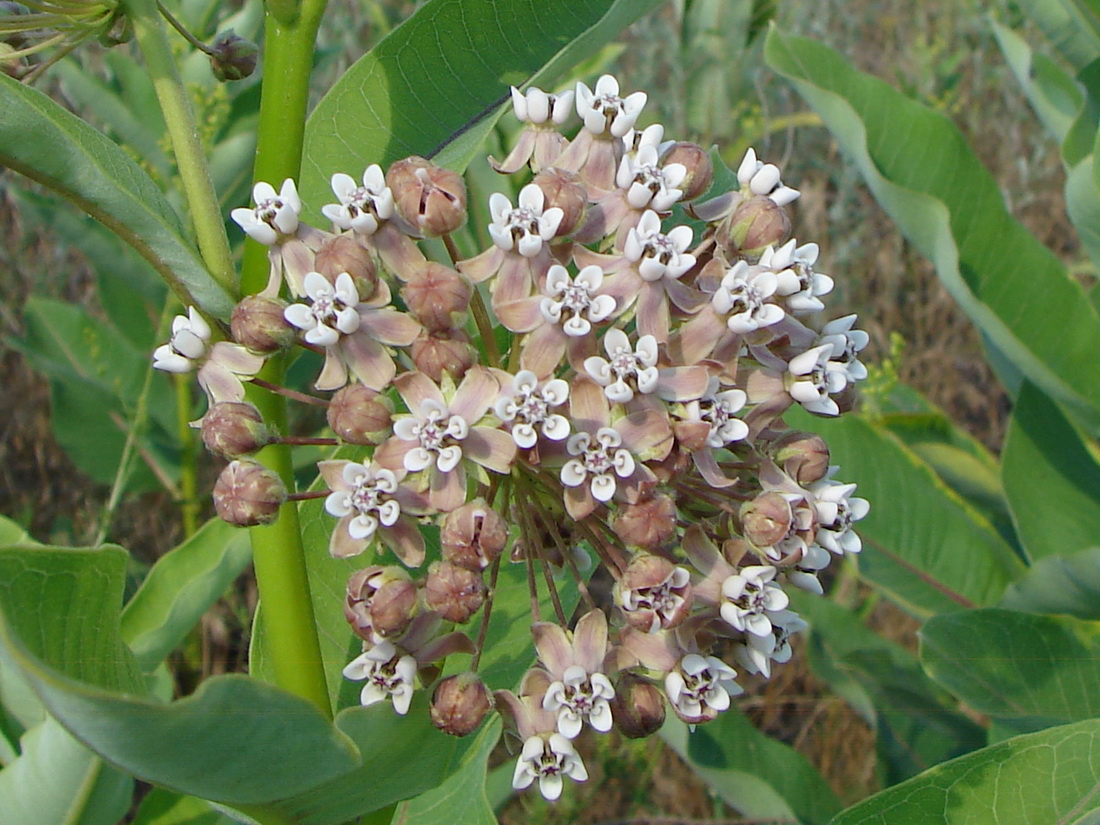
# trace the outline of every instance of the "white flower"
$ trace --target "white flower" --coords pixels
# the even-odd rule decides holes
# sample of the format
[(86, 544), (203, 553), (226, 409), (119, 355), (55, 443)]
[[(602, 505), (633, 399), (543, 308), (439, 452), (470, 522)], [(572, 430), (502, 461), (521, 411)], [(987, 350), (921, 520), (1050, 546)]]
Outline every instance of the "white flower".
[(720, 608), (721, 617), (735, 629), (759, 636), (769, 636), (772, 632), (772, 616), (788, 606), (789, 598), (773, 580), (778, 570), (771, 565), (754, 565), (743, 568), (737, 574), (724, 579), (721, 589), (723, 598)]
[(154, 352), (154, 368), (173, 373), (187, 373), (194, 369), (197, 361), (205, 355), (212, 335), (210, 326), (194, 307), (189, 307), (188, 316), (176, 315), (172, 323), (172, 335), (168, 343), (157, 348)]
[(379, 164), (373, 164), (366, 169), (363, 175), (363, 185), (359, 186), (351, 176), (344, 173), (335, 173), (331, 180), (332, 190), (339, 200), (339, 204), (327, 204), (322, 207), (322, 213), (338, 227), (367, 235), (374, 234), (381, 221), (389, 219), (394, 212), (394, 197), (392, 191), (386, 184), (384, 174)]
[(712, 297), (712, 306), (719, 315), (727, 316), (727, 326), (734, 333), (742, 334), (779, 323), (785, 316), (784, 310), (768, 300), (774, 295), (778, 287), (778, 278), (773, 271), (756, 266), (750, 266), (740, 259), (724, 276), (718, 289)]
[(507, 252), (514, 249), (523, 257), (533, 257), (539, 253), (544, 242), (549, 242), (555, 235), (564, 215), (563, 209), (556, 207), (544, 210), (545, 196), (541, 188), (534, 184), (529, 184), (521, 190), (518, 199), (519, 206), (513, 209), (510, 200), (503, 194), (495, 193), (490, 196), (490, 211), (493, 221), (487, 229), (495, 245)]
[(543, 699), (543, 709), (556, 713), (558, 732), (569, 739), (577, 738), (586, 720), (598, 732), (608, 732), (612, 725), (612, 715), (609, 700), (614, 698), (615, 693), (610, 681), (603, 673), (589, 673), (582, 667), (574, 665), (566, 669), (562, 679), (551, 683)]
[(853, 522), (858, 521), (866, 516), (870, 508), (866, 499), (851, 497), (857, 486), (853, 483), (843, 484), (826, 478), (812, 485), (809, 490), (815, 498), (815, 504), (819, 525), (815, 539), (818, 544), (835, 554), (856, 553), (861, 552), (862, 546), (860, 538), (851, 528)]
[(529, 87), (524, 93), (512, 85), (511, 92), (514, 113), (521, 122), (538, 126), (544, 124), (549, 120), (558, 125), (565, 123), (571, 112), (574, 100), (574, 91), (568, 91), (557, 94), (549, 94), (536, 87)]
[(624, 247), (624, 255), (629, 261), (636, 262), (639, 275), (646, 281), (657, 281), (667, 276), (676, 280), (696, 264), (696, 257), (686, 252), (693, 240), (693, 230), (685, 225), (675, 227), (666, 234), (661, 231), (661, 222), (657, 213), (650, 210), (643, 213), (636, 226), (629, 230)]
[(400, 652), (389, 640), (373, 646), (350, 662), (343, 670), (344, 677), (356, 681), (366, 680), (360, 696), (361, 705), (366, 706), (388, 699), (392, 700), (395, 711), (404, 716), (408, 711), (413, 695), (417, 664), (413, 656)]
[(742, 440), (747, 437), (749, 430), (747, 423), (734, 415), (743, 408), (747, 401), (747, 393), (737, 388), (719, 392), (720, 383), (718, 377), (711, 377), (707, 392), (699, 402), (700, 413), (698, 418), (709, 423), (710, 429), (706, 442), (708, 447), (721, 448), (734, 441)]
[(636, 153), (645, 146), (651, 146), (657, 150), (658, 157), (662, 157), (677, 142), (673, 140), (664, 141), (664, 125), (655, 122), (640, 132), (632, 128), (623, 138), (624, 150), (628, 153)]
[(722, 661), (714, 657), (690, 653), (683, 657), (675, 670), (667, 674), (665, 681), (665, 690), (669, 700), (685, 718), (698, 718), (707, 715), (705, 708), (715, 712), (721, 712), (729, 709), (731, 696), (740, 694), (744, 690), (735, 682), (736, 672)]
[(782, 206), (792, 202), (799, 197), (800, 191), (783, 185), (778, 167), (759, 161), (753, 148), (749, 148), (738, 168), (737, 177), (742, 189), (747, 190), (753, 195), (767, 196), (777, 204)]
[(576, 101), (577, 111), (583, 122), (585, 129), (594, 134), (601, 135), (609, 132), (613, 137), (623, 137), (633, 128), (647, 100), (647, 95), (643, 92), (636, 92), (624, 98), (619, 97), (619, 84), (615, 77), (609, 74), (599, 77), (594, 90), (590, 90), (584, 83), (578, 82), (576, 88)]
[(768, 246), (760, 257), (759, 266), (769, 268), (777, 274), (778, 282), (777, 294), (784, 297), (791, 312), (795, 314), (804, 314), (819, 311), (825, 307), (819, 296), (827, 294), (833, 289), (834, 282), (829, 276), (814, 271), (813, 266), (819, 256), (818, 244), (810, 243), (796, 247), (796, 241), (792, 239), (778, 249)]
[(283, 183), (279, 193), (276, 193), (272, 185), (262, 181), (255, 184), (253, 191), (253, 199), (257, 205), (252, 209), (240, 208), (232, 210), (231, 217), (249, 236), (262, 244), (270, 246), (278, 242), (282, 237), (294, 234), (297, 230), (302, 206), (294, 181), (288, 177)]
[(394, 434), (399, 440), (418, 442), (418, 446), (405, 453), (403, 461), (405, 469), (410, 472), (418, 472), (434, 465), (440, 472), (447, 473), (455, 469), (461, 461), (463, 454), (462, 445), (450, 442), (464, 440), (469, 434), (470, 426), (461, 415), (452, 415), (446, 407), (434, 399), (426, 398), (420, 401), (420, 407), (411, 417), (399, 419), (393, 423)]
[(830, 396), (843, 390), (848, 385), (846, 375), (841, 364), (830, 361), (833, 350), (833, 345), (826, 343), (813, 348), (796, 356), (789, 362), (786, 380), (788, 393), (808, 411), (824, 415), (834, 416), (839, 414), (839, 406)]
[(686, 168), (683, 164), (671, 163), (663, 167), (659, 165), (658, 149), (651, 145), (644, 145), (633, 155), (625, 154), (620, 162), (616, 178), (616, 186), (626, 191), (626, 199), (630, 206), (636, 209), (650, 208), (659, 212), (669, 210), (683, 195), (682, 190), (675, 188), (686, 178)]
[(341, 337), (355, 332), (359, 327), (361, 320), (356, 308), (359, 302), (359, 297), (353, 280), (348, 273), (341, 273), (336, 279), (335, 286), (318, 272), (308, 272), (303, 283), (306, 294), (311, 299), (311, 304), (293, 304), (284, 309), (284, 316), (288, 322), (305, 331), (305, 340), (309, 343), (325, 347), (331, 347), (337, 344)]
[(868, 344), (869, 336), (865, 331), (851, 329), (858, 317), (854, 314), (830, 321), (824, 326), (818, 339), (818, 344), (828, 344), (833, 348), (829, 358), (835, 368), (841, 372), (850, 384), (867, 378), (867, 369), (858, 359), (858, 353)]
[(348, 461), (341, 472), (348, 489), (332, 491), (325, 501), (325, 508), (328, 513), (339, 518), (356, 513), (348, 522), (348, 531), (351, 537), (357, 540), (368, 539), (374, 535), (380, 524), (387, 527), (394, 525), (401, 513), (400, 504), (391, 497), (397, 491), (398, 479), (392, 471), (381, 468), (372, 469), (365, 465)]
[(602, 285), (604, 277), (601, 268), (596, 265), (587, 266), (580, 270), (575, 278), (570, 278), (566, 268), (557, 263), (548, 269), (545, 288), (549, 296), (542, 299), (539, 310), (545, 319), (555, 324), (560, 323), (565, 334), (572, 337), (579, 337), (589, 334), (593, 324), (605, 319), (613, 313), (616, 307), (616, 298), (605, 294), (596, 294)]
[(513, 776), (512, 787), (517, 790), (526, 789), (538, 778), (540, 791), (545, 799), (553, 801), (560, 797), (563, 786), (562, 776), (567, 776), (578, 782), (586, 781), (589, 774), (570, 740), (558, 733), (530, 736), (525, 742)]
[(772, 660), (781, 664), (790, 660), (793, 652), (790, 643), (790, 637), (795, 633), (800, 632), (808, 627), (807, 623), (792, 610), (781, 610), (773, 613), (770, 617), (772, 625), (772, 632), (763, 636), (748, 634), (744, 639), (733, 646), (733, 653), (737, 660), (749, 673), (758, 673), (769, 679)]
[(522, 370), (514, 377), (510, 394), (502, 395), (494, 404), (494, 413), (504, 422), (511, 423), (511, 434), (517, 446), (524, 449), (532, 448), (537, 441), (538, 431), (550, 440), (559, 441), (569, 436), (570, 426), (568, 419), (561, 415), (551, 412), (551, 408), (560, 406), (568, 400), (569, 384), (561, 379), (548, 380), (540, 387), (536, 374), (528, 370)]
[(609, 427), (600, 427), (594, 439), (588, 432), (574, 433), (567, 442), (567, 452), (576, 457), (567, 461), (560, 471), (560, 478), (563, 484), (569, 487), (579, 487), (588, 480), (593, 498), (600, 502), (607, 502), (613, 497), (617, 488), (616, 476), (626, 479), (635, 472), (635, 460), (630, 451), (622, 447), (622, 436), (615, 430)]
[(588, 374), (604, 387), (605, 396), (614, 403), (627, 403), (633, 399), (635, 389), (644, 394), (652, 393), (657, 387), (660, 374), (656, 366), (658, 355), (656, 338), (652, 335), (642, 336), (638, 341), (636, 348), (632, 349), (627, 334), (619, 329), (610, 329), (602, 340), (609, 359), (595, 356), (585, 359), (584, 367)]

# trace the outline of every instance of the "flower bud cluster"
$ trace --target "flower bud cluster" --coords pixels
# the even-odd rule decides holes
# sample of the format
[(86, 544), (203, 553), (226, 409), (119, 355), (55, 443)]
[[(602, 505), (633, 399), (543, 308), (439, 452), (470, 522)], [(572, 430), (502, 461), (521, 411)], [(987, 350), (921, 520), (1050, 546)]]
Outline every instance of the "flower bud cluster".
[[(482, 655), (492, 582), (501, 563), (527, 563), (534, 603), (540, 586), (556, 587), (551, 566), (576, 579), (589, 609), (572, 629), (560, 607), (554, 621), (531, 619), (538, 661), (519, 685), (484, 685), (473, 671), (441, 682), (433, 689), (432, 718), (441, 729), (460, 735), (471, 732), (495, 703), (512, 718), (523, 745), (512, 783), (557, 798), (565, 775), (580, 781), (588, 775), (572, 743), (585, 727), (639, 738), (658, 730), (668, 711), (695, 726), (727, 710), (747, 674), (763, 680), (791, 656), (791, 637), (807, 625), (789, 606), (790, 587), (821, 593), (820, 574), (835, 556), (861, 550), (853, 525), (869, 511), (852, 484), (835, 481), (827, 444), (817, 435), (791, 431), (781, 416), (794, 405), (821, 416), (837, 416), (866, 370), (858, 358), (868, 339), (849, 315), (823, 324), (817, 318), (834, 281), (816, 269), (819, 247), (790, 238), (789, 207), (800, 194), (749, 149), (729, 190), (713, 194), (715, 173), (709, 154), (693, 144), (665, 140), (661, 125), (636, 129), (647, 95), (621, 94), (614, 76), (560, 95), (512, 89), (513, 109), (524, 128), (511, 154), (492, 166), (507, 176), (531, 169), (531, 183), (489, 198), (485, 249), (463, 259), (450, 235), (468, 220), (463, 178), (420, 157), (331, 178), (336, 201), (320, 208), (331, 228), (308, 227), (294, 183), (255, 185), (255, 208), (233, 210), (234, 221), (269, 250), (271, 282), (234, 312), (231, 342), (212, 344), (211, 329), (193, 310), (158, 353), (158, 366), (177, 371), (198, 367), (213, 406), (203, 420), (203, 439), (214, 452), (237, 461), (218, 510), (245, 524), (237, 504), (264, 485), (239, 478), (244, 455), (273, 438), (237, 390), (269, 355), (295, 339), (325, 356), (313, 389), (333, 393), (327, 419), (336, 439), (356, 450), (318, 464), (334, 526), (328, 550), (337, 558), (369, 554), (373, 562), (349, 580), (345, 613), (364, 650), (343, 673), (363, 682), (362, 703), (388, 700), (404, 714), (415, 689), (433, 684), (441, 657), (459, 651)], [(584, 585), (596, 563), (615, 581), (609, 610), (599, 610)], [(442, 237), (453, 260), (430, 260), (421, 239)], [(442, 549), (430, 550), (422, 529), (436, 524)], [(476, 641), (457, 628), (482, 615)], [(374, 564), (373, 557), (389, 552), (399, 564)]]

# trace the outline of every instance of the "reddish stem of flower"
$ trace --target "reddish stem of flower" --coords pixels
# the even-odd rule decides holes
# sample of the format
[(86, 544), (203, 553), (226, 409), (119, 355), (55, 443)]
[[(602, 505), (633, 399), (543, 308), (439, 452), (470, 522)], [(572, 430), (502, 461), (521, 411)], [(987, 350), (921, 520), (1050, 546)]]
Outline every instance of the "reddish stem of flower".
[(255, 385), (261, 387), (269, 391), (300, 402), (318, 406), (328, 407), (330, 402), (328, 400), (316, 397), (280, 386), (259, 378), (254, 378), (250, 381)]
[(471, 672), (476, 672), (478, 667), (488, 630), (501, 561), (501, 555), (494, 560), (491, 569), (487, 596), (482, 613), (482, 619), (475, 645), (475, 651), (471, 660), (470, 667)]
[(310, 437), (286, 436), (273, 438), (273, 443), (277, 443), (291, 445), (300, 445), (337, 446), (341, 443), (337, 438), (323, 437)]
[(330, 490), (320, 490), (318, 491), (305, 491), (292, 493), (287, 496), (287, 501), (304, 501), (328, 497)]

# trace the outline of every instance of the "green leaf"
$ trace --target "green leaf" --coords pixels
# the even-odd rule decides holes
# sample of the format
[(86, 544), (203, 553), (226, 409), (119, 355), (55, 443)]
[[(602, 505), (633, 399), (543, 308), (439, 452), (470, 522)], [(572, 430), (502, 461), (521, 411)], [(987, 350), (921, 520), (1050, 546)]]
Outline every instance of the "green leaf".
[(401, 805), (393, 819), (393, 825), (496, 825), (497, 821), (486, 792), (487, 761), (500, 736), (501, 726), (499, 716), (495, 716), (477, 735), (460, 768), (439, 786)]
[(1065, 195), (1067, 212), (1078, 233), (1084, 248), (1095, 265), (1100, 265), (1100, 190), (1097, 186), (1094, 155), (1090, 154), (1068, 172), (1065, 188)]
[(1022, 578), (1008, 587), (999, 605), (1005, 609), (1028, 612), (1070, 615), (1080, 619), (1100, 621), (1100, 547), (1093, 547), (1068, 556), (1050, 556), (1033, 565)]
[(931, 677), (980, 713), (987, 713), (1021, 731), (1100, 716), (1100, 624), (1067, 617), (1046, 616), (995, 609), (985, 609), (931, 618), (920, 631), (922, 665)]
[(1100, 468), (1085, 442), (1053, 401), (1032, 385), (1025, 383), (1014, 406), (1002, 458), (1003, 482), (1019, 536), (1030, 559), (1035, 560), (1054, 555), (1068, 555), (1097, 544), (1097, 526), (1100, 522)]
[(0, 808), (4, 825), (42, 825), (46, 823), (63, 823), (67, 825), (116, 825), (129, 809), (134, 786), (132, 778), (109, 766), (77, 741), (53, 719), (49, 719), (21, 737), (21, 756), (0, 771)]
[(1038, 26), (1053, 44), (1060, 55), (1078, 70), (1100, 56), (1100, 36), (1082, 19), (1083, 11), (1077, 8), (1071, 0), (1020, 0), (1019, 5)]
[(119, 146), (39, 92), (0, 73), (0, 110), (5, 111), (0, 123), (0, 162), (62, 195), (106, 225), (148, 260), (185, 303), (194, 303), (216, 317), (228, 318), (235, 300), (209, 273), (193, 243), (188, 239), (160, 189)]
[(788, 746), (759, 732), (745, 716), (734, 707), (689, 734), (688, 727), (670, 714), (661, 732), (662, 739), (729, 805), (750, 819), (770, 819), (793, 820), (810, 825), (826, 822), (840, 808), (839, 803), (826, 782), (803, 756)]
[(841, 467), (837, 479), (858, 483), (857, 495), (871, 501), (870, 514), (854, 526), (865, 544), (859, 559), (860, 574), (918, 617), (996, 603), (1008, 583), (1024, 572), (1022, 563), (989, 522), (944, 484), (930, 467), (888, 430), (856, 414), (830, 420), (800, 415), (791, 417), (792, 425), (820, 433), (830, 446), (833, 462)]
[(772, 30), (764, 50), (769, 64), (793, 82), (856, 164), (878, 200), (918, 249), (932, 260), (946, 287), (980, 329), (1034, 382), (1088, 424), (1091, 432), (1100, 432), (1100, 371), (1095, 369), (1095, 353), (1100, 351), (1100, 315), (1054, 254), (1039, 243), (1006, 210), (998, 187), (948, 119), (909, 100), (881, 80), (859, 73), (828, 47)]
[(37, 544), (26, 531), (26, 530), (14, 521), (6, 516), (0, 515), (0, 547), (27, 546), (31, 546)]
[(1100, 802), (1098, 779), (1100, 775), (1100, 720), (1091, 720), (1014, 738), (938, 766), (913, 779), (875, 795), (841, 813), (830, 825), (913, 825), (933, 822), (939, 825), (969, 825), (976, 822), (997, 825), (1043, 825), (1078, 822), (1080, 814), (1095, 809)]
[(120, 632), (143, 670), (149, 671), (168, 655), (198, 622), (206, 611), (227, 589), (251, 560), (251, 548), (247, 533), (216, 518), (211, 520), (182, 544), (158, 560), (122, 612)]
[(232, 820), (212, 808), (206, 801), (162, 788), (154, 787), (144, 798), (131, 825), (232, 825)]
[(335, 171), (358, 176), (369, 163), (387, 164), (412, 154), (435, 158), (437, 162), (459, 170), (464, 168), (509, 101), (509, 85), (553, 84), (564, 72), (618, 34), (627, 25), (659, 4), (659, 0), (484, 0), (431, 0), (350, 68), (318, 104), (307, 122), (301, 186), (303, 199), (318, 214), (320, 205), (331, 199), (329, 180)]
[(0, 550), (0, 652), (11, 659), (60, 723), (91, 749), (133, 775), (186, 793), (231, 804), (265, 804), (296, 794), (350, 771), (358, 761), (355, 747), (309, 702), (241, 675), (217, 677), (204, 682), (196, 693), (169, 706), (142, 698), (144, 683), (119, 635), (119, 609), (125, 577), (126, 553), (119, 548), (106, 547), (94, 550), (53, 548)]

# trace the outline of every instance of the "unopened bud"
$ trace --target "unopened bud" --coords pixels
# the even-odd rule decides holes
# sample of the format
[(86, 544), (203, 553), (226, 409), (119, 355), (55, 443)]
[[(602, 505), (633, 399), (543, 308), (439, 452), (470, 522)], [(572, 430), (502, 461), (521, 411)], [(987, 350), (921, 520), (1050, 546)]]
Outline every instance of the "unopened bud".
[(482, 499), (478, 498), (447, 514), (441, 530), (442, 555), (444, 559), (460, 567), (479, 572), (489, 566), (502, 552), (508, 540), (508, 528), (503, 518)]
[(369, 301), (376, 291), (378, 286), (377, 268), (371, 252), (359, 244), (352, 235), (339, 235), (326, 240), (316, 254), (314, 264), (317, 271), (324, 275), (333, 283), (341, 273), (348, 273), (354, 282), (360, 301)]
[(234, 459), (257, 451), (271, 442), (271, 434), (265, 425), (261, 414), (253, 405), (243, 402), (218, 402), (211, 406), (201, 421), (201, 436), (204, 444), (211, 453), (227, 459)]
[(470, 304), (472, 289), (469, 280), (455, 270), (435, 262), (428, 262), (425, 266), (410, 275), (401, 291), (407, 307), (428, 330), (447, 330), (460, 326), (464, 320)]
[(345, 617), (357, 635), (370, 642), (378, 641), (375, 637), (384, 637), (398, 635), (407, 628), (416, 614), (417, 602), (417, 585), (402, 568), (373, 566), (359, 571), (349, 578), (344, 609)]
[(742, 534), (746, 540), (756, 547), (771, 547), (784, 539), (792, 528), (793, 514), (790, 502), (783, 494), (776, 491), (769, 491), (760, 494), (752, 500), (742, 505), (740, 512)]
[(541, 172), (531, 181), (541, 189), (545, 197), (544, 210), (557, 207), (563, 210), (563, 217), (555, 234), (559, 237), (567, 236), (582, 225), (587, 209), (587, 191), (577, 174), (554, 167)]
[(430, 377), (435, 382), (440, 382), (444, 373), (449, 374), (457, 383), (475, 363), (477, 354), (467, 334), (463, 330), (453, 329), (422, 334), (410, 347), (410, 354), (417, 369)]
[(713, 180), (713, 163), (708, 152), (697, 144), (686, 142), (677, 142), (662, 158), (663, 165), (678, 163), (684, 166), (686, 170), (685, 179), (677, 186), (684, 192), (680, 200), (684, 202), (693, 200), (704, 194), (710, 187)]
[(655, 494), (642, 501), (622, 506), (619, 510), (612, 525), (613, 529), (626, 545), (639, 547), (648, 550), (655, 550), (669, 541), (675, 533), (676, 521), (676, 512), (675, 505), (671, 498), (663, 494)]
[(278, 516), (279, 509), (287, 497), (286, 487), (277, 473), (253, 460), (234, 460), (224, 468), (214, 486), (213, 499), (218, 516), (230, 524), (249, 527), (274, 522)]
[(825, 440), (816, 434), (800, 432), (792, 432), (786, 434), (773, 445), (773, 455), (777, 464), (801, 486), (806, 486), (822, 479), (826, 474), (830, 465), (830, 450)]
[(425, 602), (430, 609), (440, 614), (445, 620), (457, 623), (465, 623), (481, 608), (487, 590), (480, 574), (463, 568), (446, 561), (441, 561), (431, 564), (425, 583)]
[(378, 445), (388, 437), (392, 419), (392, 410), (387, 399), (361, 384), (348, 384), (334, 395), (327, 410), (327, 418), (329, 425), (338, 438), (347, 443), (361, 445)]
[(441, 731), (456, 736), (465, 736), (476, 730), (495, 705), (492, 695), (482, 680), (474, 672), (464, 672), (443, 679), (437, 686), (433, 694), (430, 709), (430, 713), (433, 725)]
[(248, 77), (254, 72), (257, 65), (259, 49), (256, 44), (237, 35), (230, 29), (219, 33), (210, 46), (212, 51), (209, 55), (214, 77), (221, 82), (237, 81)]
[(279, 299), (263, 297), (258, 295), (249, 295), (242, 299), (233, 310), (230, 323), (232, 335), (235, 341), (256, 354), (267, 355), (281, 351), (293, 344), (297, 336), (297, 329), (285, 320), (284, 311), (287, 304)]
[(386, 182), (394, 194), (396, 208), (401, 217), (413, 228), (429, 238), (452, 232), (464, 224), (466, 217), (466, 188), (461, 175), (431, 163), (423, 158), (414, 156), (394, 163), (387, 172)]
[(615, 687), (615, 695), (609, 702), (615, 726), (624, 736), (634, 739), (645, 738), (655, 733), (663, 726), (665, 719), (665, 704), (661, 691), (654, 685), (634, 675), (624, 674)]
[(767, 196), (754, 196), (742, 202), (735, 208), (731, 216), (722, 223), (717, 238), (722, 250), (730, 260), (740, 257), (757, 258), (769, 244), (778, 247), (791, 236), (791, 223), (784, 209)]

